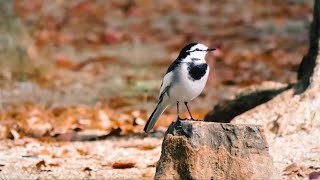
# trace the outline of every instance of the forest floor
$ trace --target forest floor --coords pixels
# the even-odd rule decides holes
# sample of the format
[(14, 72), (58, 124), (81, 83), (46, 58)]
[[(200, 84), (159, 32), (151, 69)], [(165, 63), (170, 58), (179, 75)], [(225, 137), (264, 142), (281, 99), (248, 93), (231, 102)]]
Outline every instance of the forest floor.
[[(163, 133), (168, 125), (176, 118), (175, 108), (169, 108), (156, 124), (155, 133), (148, 135), (141, 133), (144, 123), (155, 106), (162, 76), (183, 45), (192, 41), (199, 41), (209, 46), (219, 48), (216, 52), (207, 56), (211, 71), (207, 85), (203, 93), (190, 104), (195, 117), (201, 119), (221, 100), (231, 98), (246, 87), (268, 81), (275, 81), (281, 83), (294, 83), (296, 79), (296, 72), (303, 55), (307, 52), (308, 30), (312, 15), (312, 4), (308, 1), (221, 1), (183, 2), (166, 0), (154, 3), (142, 0), (134, 1), (62, 1), (36, 0), (31, 3), (15, 0), (15, 8), (31, 36), (34, 46), (34, 70), (22, 77), (8, 68), (0, 70), (1, 97), (0, 114), (0, 179), (38, 179), (76, 179), (80, 178), (133, 179), (152, 179), (155, 172), (155, 165), (160, 155)], [(270, 141), (270, 150), (276, 165), (283, 173), (284, 177), (307, 177), (307, 172), (303, 173), (304, 169), (320, 168), (316, 165), (310, 167), (301, 162), (295, 161), (293, 154), (312, 152), (315, 158), (319, 150), (315, 145), (306, 144), (306, 152), (294, 152), (298, 138), (309, 138), (308, 143), (315, 143), (320, 132), (316, 130), (301, 136), (293, 135), (289, 143), (285, 140)], [(303, 139), (299, 142), (307, 143)]]
[(87, 142), (45, 142), (35, 139), (25, 138), (14, 141), (6, 140), (1, 140), (0, 159), (0, 178), (3, 179), (153, 179), (155, 171), (155, 166), (160, 156), (161, 143), (161, 139), (157, 138), (117, 137), (106, 140)]

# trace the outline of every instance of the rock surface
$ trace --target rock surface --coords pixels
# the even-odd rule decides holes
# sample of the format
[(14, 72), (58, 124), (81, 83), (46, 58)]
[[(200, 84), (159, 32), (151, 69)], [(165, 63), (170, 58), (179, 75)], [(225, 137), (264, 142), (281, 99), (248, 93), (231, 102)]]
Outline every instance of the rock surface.
[(155, 179), (220, 179), (281, 179), (278, 171), (273, 165), (273, 161), (268, 151), (268, 146), (262, 128), (254, 125), (236, 125), (210, 122), (196, 121), (178, 121), (170, 125), (163, 142), (161, 156), (156, 168), (156, 172)]

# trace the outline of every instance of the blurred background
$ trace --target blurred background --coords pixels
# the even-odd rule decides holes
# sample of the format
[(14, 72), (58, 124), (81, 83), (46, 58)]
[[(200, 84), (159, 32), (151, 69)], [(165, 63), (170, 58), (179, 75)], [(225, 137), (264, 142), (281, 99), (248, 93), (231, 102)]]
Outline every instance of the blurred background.
[[(275, 81), (281, 83), (296, 82), (296, 72), (303, 55), (307, 52), (308, 38), (308, 27), (312, 17), (312, 1), (304, 0), (288, 0), (284, 1), (268, 0), (255, 1), (251, 0), (210, 0), (174, 1), (124, 0), (116, 1), (94, 0), (74, 0), (70, 1), (56, 0), (33, 0), (33, 2), (16, 0), (17, 1), (1, 1), (1, 48), (0, 61), (1, 109), (0, 120), (3, 131), (2, 138), (12, 137), (10, 130), (14, 130), (18, 134), (38, 137), (53, 136), (76, 130), (95, 129), (101, 130), (103, 135), (113, 132), (124, 134), (141, 132), (145, 121), (156, 105), (161, 80), (169, 65), (177, 56), (180, 49), (190, 42), (198, 42), (220, 50), (206, 56), (211, 69), (209, 80), (201, 96), (191, 103), (190, 107), (197, 118), (201, 119), (220, 100), (232, 97), (243, 88), (267, 81)], [(176, 118), (176, 108), (169, 108), (155, 128), (164, 130), (169, 123)]]

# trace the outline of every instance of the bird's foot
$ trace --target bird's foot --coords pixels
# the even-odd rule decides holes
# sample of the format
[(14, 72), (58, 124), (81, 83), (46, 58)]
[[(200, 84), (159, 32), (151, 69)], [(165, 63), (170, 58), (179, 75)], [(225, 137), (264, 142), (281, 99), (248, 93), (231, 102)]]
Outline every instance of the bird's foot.
[(190, 118), (189, 120), (194, 121), (199, 121), (199, 119)]
[(200, 121), (197, 119), (195, 119), (191, 117), (192, 118), (188, 118), (180, 119), (180, 118), (178, 119), (183, 120), (196, 121)]

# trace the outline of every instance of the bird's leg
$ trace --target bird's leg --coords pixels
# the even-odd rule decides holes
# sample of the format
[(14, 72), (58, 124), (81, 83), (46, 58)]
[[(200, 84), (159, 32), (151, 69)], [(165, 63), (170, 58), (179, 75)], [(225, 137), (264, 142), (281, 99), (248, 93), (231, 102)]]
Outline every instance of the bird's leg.
[(177, 101), (177, 108), (178, 120), (180, 120), (181, 119), (179, 115), (179, 101)]
[(195, 120), (192, 116), (192, 115), (189, 109), (187, 103), (188, 105), (188, 102), (184, 102), (186, 107), (187, 107), (187, 109), (191, 118), (190, 120)]
[(182, 119), (179, 115), (179, 101), (177, 101), (177, 108), (178, 120), (187, 120), (187, 118)]

